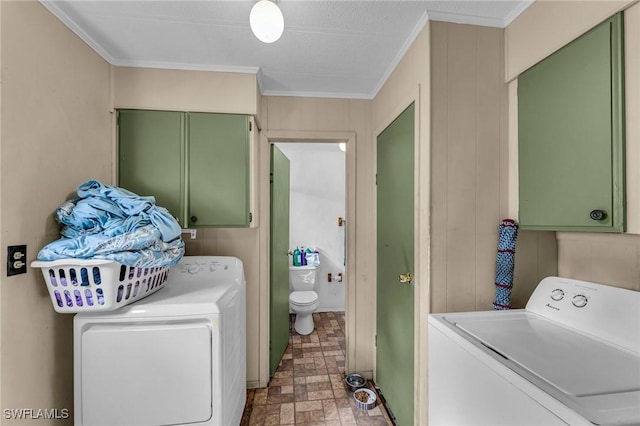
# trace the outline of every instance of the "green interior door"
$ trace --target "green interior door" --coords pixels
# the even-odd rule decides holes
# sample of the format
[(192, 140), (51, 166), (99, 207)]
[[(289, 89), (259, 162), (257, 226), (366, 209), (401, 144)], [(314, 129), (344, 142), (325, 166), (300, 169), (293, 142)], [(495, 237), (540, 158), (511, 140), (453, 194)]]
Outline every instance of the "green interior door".
[(289, 247), (289, 213), (290, 171), (289, 160), (275, 145), (271, 145), (271, 205), (270, 244), (270, 343), (269, 364), (270, 378), (274, 374), (288, 344), (289, 334), (289, 261), (288, 253)]
[(414, 103), (377, 137), (377, 314), (376, 381), (398, 422), (401, 426), (413, 424), (414, 410), (414, 293), (413, 283), (401, 283), (400, 274), (413, 274), (414, 268)]

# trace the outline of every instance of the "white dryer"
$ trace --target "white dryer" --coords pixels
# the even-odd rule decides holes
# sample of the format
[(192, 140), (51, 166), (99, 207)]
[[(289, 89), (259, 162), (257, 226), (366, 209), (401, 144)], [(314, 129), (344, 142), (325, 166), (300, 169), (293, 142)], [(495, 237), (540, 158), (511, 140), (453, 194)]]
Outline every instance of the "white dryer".
[(77, 314), (74, 318), (74, 425), (81, 426), (239, 425), (246, 398), (246, 304), (246, 288), (242, 262), (234, 257), (185, 256), (171, 271), (164, 288), (142, 300), (112, 312)]
[(435, 425), (640, 425), (640, 292), (633, 291), (581, 281), (548, 276), (540, 282), (524, 309), (505, 311), (433, 314), (429, 318), (429, 425)]

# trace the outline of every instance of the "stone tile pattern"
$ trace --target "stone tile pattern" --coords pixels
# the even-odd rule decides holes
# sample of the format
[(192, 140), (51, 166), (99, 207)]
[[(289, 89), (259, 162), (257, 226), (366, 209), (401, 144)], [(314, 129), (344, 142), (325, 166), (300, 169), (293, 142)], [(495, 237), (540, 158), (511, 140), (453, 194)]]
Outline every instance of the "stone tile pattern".
[[(365, 411), (356, 407), (352, 394), (344, 385), (345, 369), (345, 353), (344, 312), (323, 312), (314, 314), (315, 329), (310, 335), (304, 336), (297, 334), (293, 328), (294, 315), (291, 316), (289, 344), (278, 367), (267, 388), (251, 389), (247, 391), (247, 400), (241, 426), (266, 425), (324, 425), (328, 426), (355, 425), (393, 425), (383, 406), (379, 405), (371, 410)], [(368, 387), (373, 390), (373, 383), (368, 382)]]

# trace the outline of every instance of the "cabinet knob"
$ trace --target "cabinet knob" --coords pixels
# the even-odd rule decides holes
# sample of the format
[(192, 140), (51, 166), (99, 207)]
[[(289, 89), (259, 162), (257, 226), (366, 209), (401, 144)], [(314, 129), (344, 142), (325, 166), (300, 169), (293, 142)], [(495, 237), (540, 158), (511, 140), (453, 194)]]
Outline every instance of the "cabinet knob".
[(195, 216), (191, 216), (190, 218), (190, 222), (192, 223), (196, 223), (197, 221), (197, 217)]
[(602, 210), (599, 210), (595, 209), (597, 210), (592, 210), (589, 215), (592, 220), (601, 221), (599, 220), (604, 220), (607, 216), (607, 215), (606, 211)]

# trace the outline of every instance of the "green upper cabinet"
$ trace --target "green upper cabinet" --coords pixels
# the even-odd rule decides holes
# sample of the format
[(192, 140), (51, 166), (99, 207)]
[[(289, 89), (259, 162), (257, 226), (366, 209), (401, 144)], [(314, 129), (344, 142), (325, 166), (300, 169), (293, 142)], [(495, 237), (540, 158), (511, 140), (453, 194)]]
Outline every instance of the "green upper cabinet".
[(154, 195), (157, 205), (167, 208), (172, 215), (178, 218), (182, 216), (183, 207), (184, 169), (184, 118), (182, 114), (173, 112), (159, 111), (121, 110), (118, 117), (119, 125), (118, 132), (119, 146), (118, 155), (119, 185), (139, 195)]
[(189, 113), (188, 118), (188, 198), (189, 226), (245, 226), (249, 224), (249, 117), (242, 115), (197, 113)]
[(618, 14), (582, 36), (525, 72), (518, 79), (519, 222), (522, 229), (609, 232), (623, 232), (625, 227), (624, 178), (624, 98), (622, 16)]
[(135, 110), (119, 110), (118, 115), (118, 155), (119, 185), (140, 195), (153, 195), (159, 205), (167, 208), (179, 221), (182, 227), (248, 227), (251, 220), (250, 207), (250, 118), (245, 115)]

